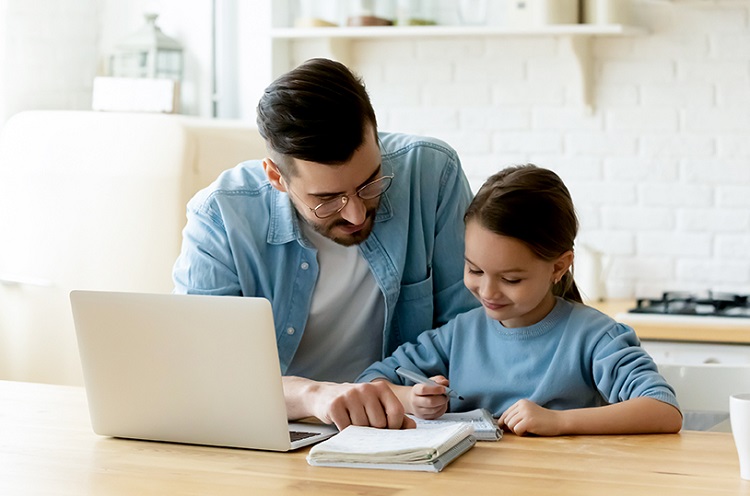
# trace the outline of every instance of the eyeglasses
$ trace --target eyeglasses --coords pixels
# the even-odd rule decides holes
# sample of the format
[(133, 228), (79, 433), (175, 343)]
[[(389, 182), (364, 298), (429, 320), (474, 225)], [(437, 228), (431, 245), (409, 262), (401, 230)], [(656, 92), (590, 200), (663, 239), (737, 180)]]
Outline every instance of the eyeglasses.
[[(291, 191), (317, 218), (324, 219), (338, 213), (346, 207), (352, 195), (342, 195), (336, 198), (321, 203), (314, 207), (307, 205), (287, 184), (287, 190)], [(354, 195), (363, 200), (371, 200), (379, 197), (388, 190), (392, 182), (394, 175), (383, 176), (371, 182), (366, 184), (357, 190)]]

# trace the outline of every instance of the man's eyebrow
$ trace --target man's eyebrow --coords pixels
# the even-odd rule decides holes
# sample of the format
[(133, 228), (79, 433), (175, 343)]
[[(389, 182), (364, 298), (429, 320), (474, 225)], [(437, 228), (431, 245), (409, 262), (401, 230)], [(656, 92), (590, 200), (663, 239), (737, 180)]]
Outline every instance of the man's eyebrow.
[(382, 171), (382, 163), (379, 163), (378, 166), (374, 172), (357, 187), (357, 191), (358, 190), (369, 183), (373, 181)]
[[(381, 173), (382, 169), (382, 163), (379, 163), (375, 171), (359, 185), (357, 186), (356, 190), (358, 190), (364, 186), (371, 182)], [(311, 196), (322, 197), (337, 197), (346, 194), (345, 192), (319, 192), (317, 193), (311, 193)]]

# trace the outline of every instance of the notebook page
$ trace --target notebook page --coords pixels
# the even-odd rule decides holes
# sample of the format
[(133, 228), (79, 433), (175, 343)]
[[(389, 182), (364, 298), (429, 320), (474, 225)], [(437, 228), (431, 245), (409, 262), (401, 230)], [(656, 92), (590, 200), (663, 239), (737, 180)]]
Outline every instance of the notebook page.
[(451, 423), (462, 422), (471, 424), (476, 432), (493, 432), (498, 429), (497, 424), (490, 412), (484, 409), (476, 409), (466, 412), (457, 412), (447, 413), (437, 419), (431, 420), (423, 419), (410, 415), (415, 421), (419, 427), (426, 427), (430, 428)]

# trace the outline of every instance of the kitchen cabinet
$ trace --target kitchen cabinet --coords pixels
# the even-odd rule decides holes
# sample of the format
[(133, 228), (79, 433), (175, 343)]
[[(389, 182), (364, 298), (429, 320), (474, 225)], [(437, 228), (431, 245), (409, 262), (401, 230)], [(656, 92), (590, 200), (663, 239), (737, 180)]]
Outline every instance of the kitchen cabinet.
[(591, 47), (591, 39), (597, 37), (645, 35), (647, 31), (640, 27), (616, 24), (609, 25), (595, 24), (561, 24), (519, 28), (504, 26), (476, 25), (460, 25), (325, 27), (296, 28), (290, 26), (290, 21), (294, 16), (294, 3), (287, 0), (275, 0), (270, 6), (272, 66), (271, 71), (274, 78), (292, 68), (292, 57), (293, 43), (317, 41), (317, 56), (328, 57), (346, 64), (352, 63), (350, 44), (358, 40), (376, 40), (475, 37), (519, 37), (542, 36), (561, 38), (567, 57), (575, 69), (578, 81), (578, 98), (581, 105), (588, 110), (592, 110), (592, 96), (593, 74)]
[(750, 345), (740, 344), (728, 344), (693, 342), (665, 341), (644, 339), (641, 346), (650, 354), (656, 363), (663, 364), (695, 365), (700, 364), (745, 365), (750, 366)]

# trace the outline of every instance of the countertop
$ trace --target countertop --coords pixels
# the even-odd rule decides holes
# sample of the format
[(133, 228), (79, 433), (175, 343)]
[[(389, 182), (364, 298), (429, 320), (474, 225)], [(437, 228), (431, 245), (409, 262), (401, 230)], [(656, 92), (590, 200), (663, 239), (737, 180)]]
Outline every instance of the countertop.
[(750, 319), (725, 317), (683, 316), (636, 314), (627, 313), (628, 309), (635, 308), (635, 300), (613, 300), (585, 302), (621, 322), (632, 326), (641, 340), (661, 340), (691, 342), (750, 344)]

